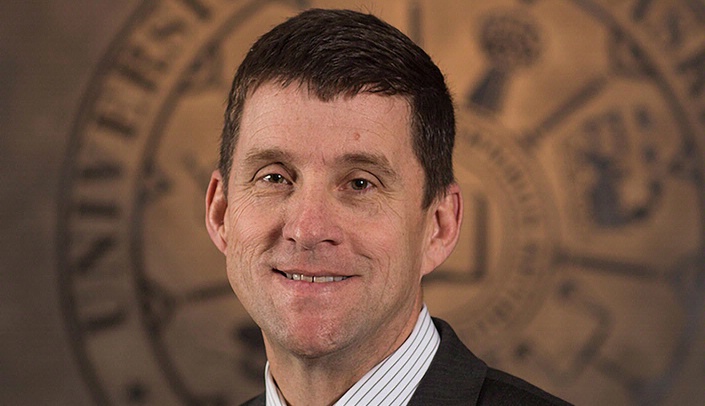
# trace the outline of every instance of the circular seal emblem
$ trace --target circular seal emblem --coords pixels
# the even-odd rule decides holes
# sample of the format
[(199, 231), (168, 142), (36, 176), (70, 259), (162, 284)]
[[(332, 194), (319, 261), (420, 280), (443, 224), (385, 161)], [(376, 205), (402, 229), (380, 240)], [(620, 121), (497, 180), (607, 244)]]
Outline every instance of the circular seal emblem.
[[(434, 3), (402, 0), (390, 3), (400, 26), (428, 51), (446, 73), (458, 107), (456, 176), (463, 189), (465, 219), (458, 248), (448, 261), (424, 280), (426, 299), (433, 315), (449, 320), (463, 340), (485, 360), (578, 404), (657, 404), (667, 402), (705, 402), (700, 386), (705, 376), (705, 349), (697, 345), (705, 336), (705, 163), (705, 5), (694, 1), (640, 0), (505, 0), (493, 2)], [(262, 391), (264, 356), (260, 333), (229, 287), (221, 254), (212, 245), (203, 226), (203, 195), (216, 159), (224, 103), (232, 75), (252, 42), (264, 31), (303, 8), (324, 5), (314, 1), (270, 1), (163, 0), (146, 2), (137, 10), (98, 67), (73, 130), (65, 168), (58, 225), (58, 253), (63, 309), (78, 361), (97, 404), (238, 404)]]

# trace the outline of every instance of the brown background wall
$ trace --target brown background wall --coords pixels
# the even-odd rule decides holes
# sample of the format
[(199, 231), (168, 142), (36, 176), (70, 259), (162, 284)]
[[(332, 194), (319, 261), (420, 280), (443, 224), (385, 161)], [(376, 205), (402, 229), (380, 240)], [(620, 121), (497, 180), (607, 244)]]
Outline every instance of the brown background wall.
[(0, 404), (235, 404), (261, 389), (261, 339), (226, 284), (222, 261), (203, 230), (202, 195), (214, 161), (223, 103), (231, 75), (250, 43), (264, 31), (303, 6), (346, 7), (371, 11), (407, 32), (431, 54), (446, 74), (457, 103), (459, 126), (456, 166), (467, 206), (461, 244), (451, 259), (426, 280), (426, 298), (432, 313), (450, 321), (469, 346), (491, 364), (508, 370), (580, 405), (705, 404), (705, 184), (705, 5), (702, 1), (670, 0), (332, 1), (163, 0), (155, 1), (56, 0), (0, 3), (0, 121), (0, 209), (2, 268), (0, 275)]

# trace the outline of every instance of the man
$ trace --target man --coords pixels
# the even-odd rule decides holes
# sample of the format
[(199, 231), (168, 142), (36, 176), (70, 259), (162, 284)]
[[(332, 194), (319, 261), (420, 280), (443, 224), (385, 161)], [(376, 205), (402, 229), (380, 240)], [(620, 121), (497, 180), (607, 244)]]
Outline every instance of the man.
[(247, 403), (253, 405), (410, 404), (563, 404), (559, 400), (518, 379), (487, 367), (468, 351), (445, 322), (431, 319), (423, 303), (421, 279), (447, 259), (457, 242), (462, 216), (462, 198), (451, 167), (455, 130), (453, 107), (443, 76), (427, 54), (396, 29), (374, 17), (350, 11), (309, 10), (277, 26), (255, 43), (235, 75), (225, 119), (219, 167), (212, 175), (206, 198), (206, 224), (213, 242), (225, 254), (229, 281), (244, 307), (262, 330), (268, 361), (265, 372), (266, 393)]

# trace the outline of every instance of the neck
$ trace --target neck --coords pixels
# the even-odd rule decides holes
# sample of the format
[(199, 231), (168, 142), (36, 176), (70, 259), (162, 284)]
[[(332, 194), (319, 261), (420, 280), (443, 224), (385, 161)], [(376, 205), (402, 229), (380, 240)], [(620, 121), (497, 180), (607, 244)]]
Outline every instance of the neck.
[(273, 343), (264, 336), (266, 351), (270, 367), (270, 371), (280, 391), (290, 406), (306, 405), (319, 406), (328, 406), (333, 404), (369, 371), (376, 365), (399, 348), (410, 335), (416, 323), (421, 307), (420, 303), (405, 324), (390, 329), (390, 333), (377, 342), (367, 342), (357, 343), (349, 348), (340, 349), (335, 352), (317, 357), (306, 357), (295, 354)]
[(280, 363), (270, 360), (270, 371), (280, 391), (286, 400), (288, 405), (295, 406), (305, 405), (320, 406), (328, 406), (333, 404), (367, 372), (359, 369), (355, 370), (347, 370), (341, 365), (335, 368), (328, 365), (313, 365), (309, 363), (294, 362)]

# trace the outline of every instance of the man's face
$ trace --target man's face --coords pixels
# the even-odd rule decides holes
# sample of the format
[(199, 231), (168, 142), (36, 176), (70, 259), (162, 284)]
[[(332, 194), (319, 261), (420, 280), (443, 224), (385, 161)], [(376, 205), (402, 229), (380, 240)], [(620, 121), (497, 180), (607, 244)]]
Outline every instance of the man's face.
[(261, 87), (246, 101), (234, 157), (221, 233), (229, 280), (240, 301), (263, 331), (268, 349), (281, 349), (306, 358), (373, 350), (385, 352), (414, 326), (421, 304), (420, 278), (438, 264), (426, 259), (429, 238), (435, 230), (433, 210), (422, 210), (424, 173), (412, 149), (408, 103), (403, 98), (365, 94), (323, 102), (297, 86), (280, 87), (270, 84)]

